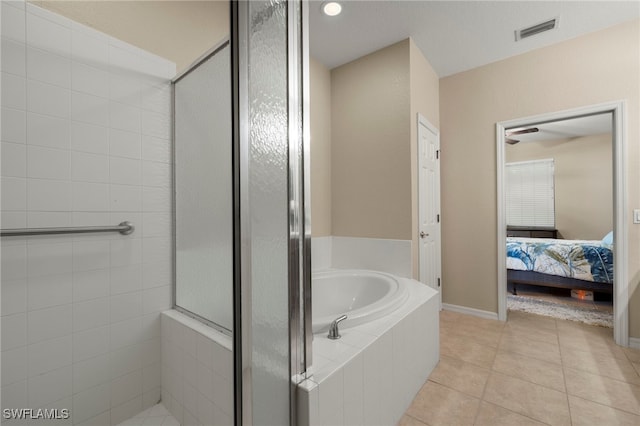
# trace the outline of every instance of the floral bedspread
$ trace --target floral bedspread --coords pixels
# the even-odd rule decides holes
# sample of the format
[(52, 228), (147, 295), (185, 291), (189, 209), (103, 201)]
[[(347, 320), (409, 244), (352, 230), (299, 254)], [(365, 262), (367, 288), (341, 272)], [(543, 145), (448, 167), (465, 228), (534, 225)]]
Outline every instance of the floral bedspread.
[(551, 275), (567, 277), (589, 281), (613, 284), (613, 254), (612, 247), (599, 241), (566, 240), (552, 239), (519, 238), (507, 238), (507, 269), (533, 271)]

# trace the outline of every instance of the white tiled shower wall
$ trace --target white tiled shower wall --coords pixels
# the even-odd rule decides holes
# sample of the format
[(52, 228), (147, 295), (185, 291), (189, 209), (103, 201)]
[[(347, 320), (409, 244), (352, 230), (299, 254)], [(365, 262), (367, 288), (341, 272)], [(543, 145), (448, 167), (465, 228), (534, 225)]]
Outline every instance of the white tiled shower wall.
[(203, 425), (232, 426), (234, 417), (233, 412), (234, 407), (233, 392), (233, 359), (231, 338), (198, 321), (172, 309), (164, 312), (161, 318), (162, 352), (162, 400), (164, 405), (182, 425)]
[(2, 316), (2, 408), (69, 408), (72, 414), (68, 423), (101, 425), (116, 424), (160, 400), (161, 367), (160, 312), (171, 306), (170, 197), (170, 79), (175, 73), (175, 64), (28, 3), (2, 1), (1, 14), (2, 53), (1, 190), (1, 228), (64, 226), (112, 226), (129, 219), (137, 228), (132, 235), (109, 234), (69, 235), (2, 238), (1, 312)]

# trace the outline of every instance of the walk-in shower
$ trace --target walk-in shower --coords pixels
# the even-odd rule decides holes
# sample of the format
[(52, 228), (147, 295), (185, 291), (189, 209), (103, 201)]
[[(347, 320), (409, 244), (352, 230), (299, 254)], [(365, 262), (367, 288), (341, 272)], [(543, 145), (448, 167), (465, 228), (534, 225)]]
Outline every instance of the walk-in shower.
[(303, 380), (311, 348), (310, 318), (308, 342), (305, 338), (304, 308), (311, 300), (304, 297), (303, 284), (310, 285), (310, 229), (304, 206), (308, 202), (308, 179), (304, 174), (308, 140), (303, 139), (303, 114), (303, 72), (302, 5), (298, 2), (276, 1), (232, 2), (230, 40), (217, 45), (173, 82), (174, 260), (174, 309), (162, 316), (163, 356), (162, 398), (170, 411), (187, 423), (226, 424), (233, 420), (238, 424), (292, 425), (297, 420), (296, 384)]
[(174, 171), (175, 305), (178, 310), (198, 317), (225, 333), (231, 333), (233, 321), (232, 301), (233, 277), (233, 204), (232, 145), (230, 48), (227, 40), (214, 48), (174, 81), (174, 145)]
[[(49, 409), (68, 410), (59, 424), (115, 425), (158, 403), (161, 397), (160, 316), (172, 303), (170, 201), (170, 82), (175, 74), (175, 63), (132, 44), (87, 25), (87, 21), (53, 11), (61, 2), (2, 1), (0, 5), (1, 25), (1, 210), (2, 390), (3, 424), (45, 424), (45, 419), (8, 419), (26, 415), (24, 409)], [(86, 11), (89, 2), (70, 2), (66, 5), (77, 12)], [(96, 7), (110, 8), (112, 2), (101, 2)]]

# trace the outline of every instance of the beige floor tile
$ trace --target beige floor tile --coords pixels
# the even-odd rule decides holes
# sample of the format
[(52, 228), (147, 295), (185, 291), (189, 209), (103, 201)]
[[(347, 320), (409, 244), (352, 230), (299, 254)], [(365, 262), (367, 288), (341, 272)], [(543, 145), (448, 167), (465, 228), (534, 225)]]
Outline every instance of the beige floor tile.
[(521, 414), (551, 425), (571, 425), (567, 398), (566, 394), (552, 389), (498, 373), (494, 371), (489, 378), (485, 391), (484, 400)]
[[(558, 329), (558, 336), (561, 343), (565, 342), (568, 343), (570, 342), (574, 344), (585, 344), (594, 343), (600, 346), (608, 346), (615, 345), (615, 343), (612, 336), (600, 333), (596, 331), (590, 331), (579, 328), (573, 329)], [(624, 353), (624, 349), (620, 351)]]
[(443, 385), (466, 394), (477, 397), (481, 397), (487, 380), (490, 374), (490, 370), (475, 365), (458, 359), (442, 356), (439, 363), (430, 376), (429, 380)]
[(544, 329), (554, 331), (556, 330), (556, 320), (552, 318), (526, 313), (515, 311), (508, 311), (508, 318), (507, 323), (509, 324), (520, 325), (537, 329)]
[(565, 367), (564, 369), (567, 392), (572, 395), (595, 402), (635, 414), (640, 414), (640, 387), (632, 384), (589, 373)]
[(472, 324), (478, 328), (490, 331), (501, 332), (505, 326), (505, 322), (501, 321), (481, 318), (469, 316), (465, 316), (467, 317), (462, 321), (467, 323)]
[(546, 343), (553, 343), (558, 344), (558, 338), (557, 331), (543, 328), (536, 328), (530, 324), (515, 323), (515, 324), (508, 322), (505, 326), (503, 334), (504, 336), (515, 337), (521, 337), (525, 336), (529, 339)]
[(517, 312), (510, 312), (507, 323), (482, 319), (449, 311), (442, 311), (440, 315), (441, 333), (441, 361), (397, 426), (465, 425), (474, 423), (478, 425), (506, 426), (551, 424), (596, 425), (640, 425), (640, 386), (632, 383), (640, 383), (640, 350), (619, 347), (614, 343), (611, 330), (604, 328)]
[(630, 426), (635, 426), (640, 425), (640, 416), (622, 411), (603, 405), (569, 395), (569, 401), (572, 423), (573, 426), (598, 426), (607, 425)]
[(564, 366), (578, 370), (586, 371), (590, 373), (599, 375), (635, 384), (640, 386), (640, 377), (629, 360), (610, 356), (604, 356), (598, 352), (588, 351), (582, 351), (571, 349), (561, 348), (561, 355)]
[(627, 357), (631, 362), (640, 363), (640, 349), (630, 348), (622, 348), (625, 353)]
[(616, 345), (612, 338), (606, 337), (597, 334), (579, 333), (573, 334), (559, 333), (559, 343), (561, 347), (566, 349), (590, 352), (596, 354), (604, 358), (609, 358), (613, 357), (623, 359), (628, 359), (623, 348)]
[(590, 338), (596, 337), (613, 342), (613, 330), (610, 328), (593, 326), (578, 322), (558, 320), (556, 324), (559, 335), (570, 335), (574, 336), (578, 335), (587, 336)]
[(405, 414), (399, 421), (397, 426), (427, 426), (426, 423), (422, 423), (421, 421)]
[(542, 426), (545, 424), (517, 413), (488, 402), (482, 400), (480, 407), (474, 426)]
[(451, 322), (454, 323), (462, 320), (463, 321), (469, 316), (455, 312), (446, 310), (442, 310), (441, 312), (440, 310), (440, 322), (443, 323)]
[(440, 352), (442, 356), (446, 356), (468, 362), (484, 368), (491, 368), (497, 349), (483, 344), (463, 336), (452, 334), (447, 335), (443, 334), (440, 341)]
[(480, 400), (451, 389), (431, 381), (428, 381), (423, 387), (418, 394), (407, 411), (406, 414), (419, 420), (431, 426), (446, 425), (472, 425), (476, 416), (478, 409)]
[[(490, 320), (466, 316), (464, 317), (458, 318), (454, 321), (441, 321), (441, 325), (444, 330), (456, 332), (460, 334), (464, 334), (469, 335), (470, 333), (483, 334), (488, 334), (494, 336), (499, 336), (504, 327), (504, 322), (494, 320)], [(478, 337), (483, 338), (483, 335)]]
[(458, 323), (451, 321), (440, 321), (440, 331), (441, 335), (444, 334), (449, 334), (455, 331), (458, 327)]
[(563, 371), (561, 365), (551, 363), (519, 354), (503, 351), (498, 351), (493, 366), (493, 370), (507, 375), (552, 388), (562, 392), (566, 392), (564, 381)]
[(526, 335), (519, 336), (509, 335), (503, 335), (499, 346), (499, 350), (512, 352), (539, 359), (545, 361), (561, 364), (561, 361), (559, 345), (555, 342), (541, 342), (528, 339)]
[(441, 328), (441, 333), (448, 333), (466, 337), (466, 338), (471, 339), (481, 344), (497, 348), (502, 334), (502, 330), (498, 330), (492, 326), (488, 327), (472, 323), (464, 322), (451, 324), (443, 324)]
[(582, 334), (595, 335), (609, 338), (613, 340), (613, 330), (612, 328), (596, 326), (574, 321), (562, 320), (558, 320), (556, 324), (559, 333)]

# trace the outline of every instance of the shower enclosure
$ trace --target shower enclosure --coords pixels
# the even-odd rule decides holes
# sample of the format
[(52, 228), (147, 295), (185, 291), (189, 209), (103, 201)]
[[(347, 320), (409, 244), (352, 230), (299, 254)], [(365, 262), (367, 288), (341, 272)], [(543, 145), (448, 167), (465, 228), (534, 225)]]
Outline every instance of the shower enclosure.
[(175, 274), (175, 305), (180, 311), (196, 316), (222, 331), (231, 333), (233, 320), (232, 303), (233, 263), (233, 207), (230, 47), (228, 41), (224, 41), (174, 81), (174, 190)]
[(310, 240), (308, 172), (307, 108), (303, 104), (306, 88), (303, 70), (307, 65), (304, 31), (307, 5), (297, 1), (249, 1), (231, 3), (231, 39), (220, 44), (174, 81), (174, 242), (175, 276), (174, 309), (193, 317), (233, 339), (235, 424), (286, 425), (296, 422), (296, 384), (303, 380), (311, 362), (310, 285)]
[[(2, 409), (60, 409), (70, 414), (65, 424), (117, 425), (161, 402), (183, 424), (287, 425), (296, 423), (296, 385), (304, 379), (310, 363), (310, 295), (308, 191), (308, 143), (303, 71), (306, 66), (306, 2), (281, 0), (229, 2), (229, 10), (201, 6), (220, 2), (0, 2), (2, 50), (0, 65), (2, 130), (0, 134), (2, 338)], [(175, 28), (164, 27), (171, 39), (187, 49), (229, 33), (228, 37), (176, 78), (176, 61), (184, 59), (173, 46), (157, 55), (143, 49), (157, 48), (161, 36), (153, 33), (154, 15), (174, 18)], [(230, 26), (197, 36), (184, 30), (185, 24), (200, 29), (223, 15)], [(125, 27), (120, 19), (108, 19), (102, 33), (93, 18), (123, 14), (136, 30), (118, 32)], [(150, 31), (154, 44), (144, 45)]]

